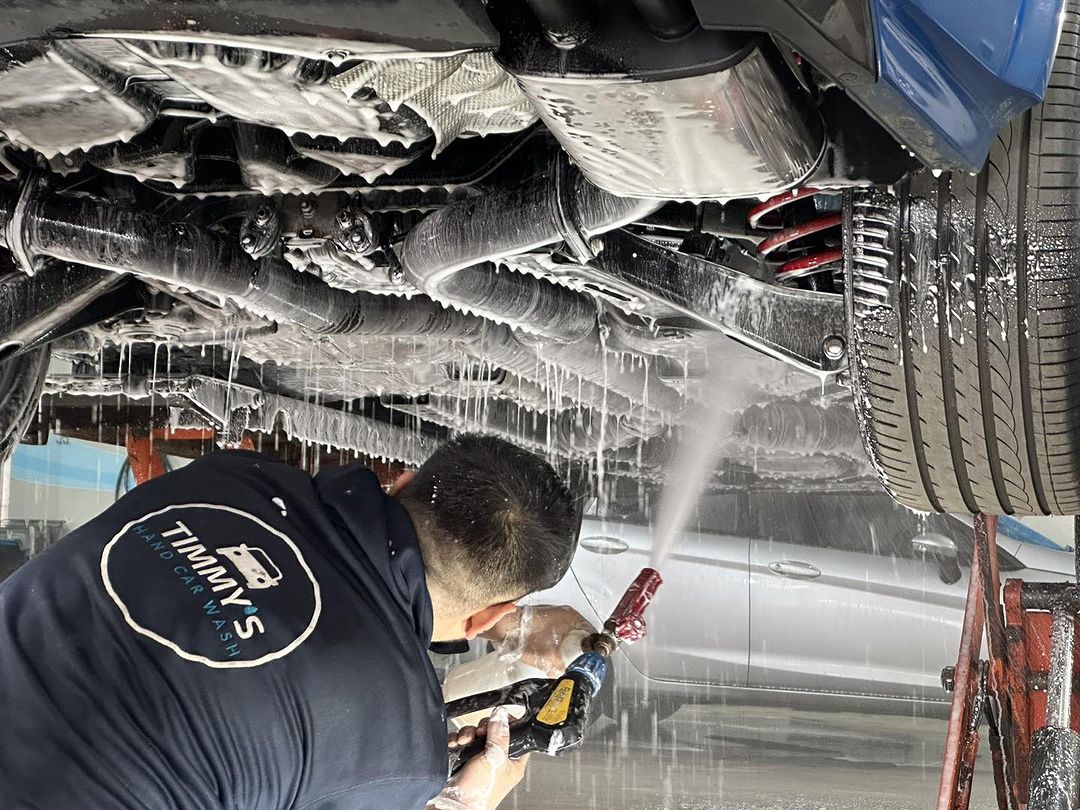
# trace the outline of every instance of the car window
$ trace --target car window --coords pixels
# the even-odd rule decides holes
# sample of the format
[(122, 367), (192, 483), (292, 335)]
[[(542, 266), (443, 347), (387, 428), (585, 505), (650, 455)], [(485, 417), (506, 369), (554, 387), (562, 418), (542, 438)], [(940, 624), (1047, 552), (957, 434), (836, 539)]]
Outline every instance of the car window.
[[(929, 515), (927, 519), (927, 530), (942, 534), (953, 540), (957, 548), (957, 558), (961, 566), (965, 568), (970, 567), (974, 548), (974, 534), (970, 519), (965, 520), (953, 515)], [(1009, 572), (1023, 569), (1024, 565), (1012, 555), (1002, 549), (1001, 545), (1004, 539), (999, 534), (998, 561), (1000, 571)]]
[[(903, 506), (884, 493), (836, 493), (752, 492), (749, 499), (747, 524), (751, 537), (794, 544), (856, 552), (892, 558), (910, 559), (917, 555), (911, 540), (921, 534), (940, 534), (952, 540), (957, 550), (957, 561), (964, 568), (970, 567), (973, 545), (973, 531), (969, 522), (954, 515), (916, 513)], [(999, 549), (999, 566), (1002, 571), (1014, 571), (1024, 567), (1014, 557)]]
[[(584, 506), (584, 517), (633, 525), (650, 526), (657, 520), (660, 501), (652, 491), (639, 492), (636, 488), (631, 491), (623, 491), (613, 488), (613, 492), (602, 506), (597, 498), (590, 499)], [(686, 530), (703, 534), (742, 535), (739, 523), (739, 492), (711, 492), (701, 496), (695, 506), (695, 510), (687, 519)]]
[(856, 504), (852, 499), (820, 494), (811, 497), (805, 494), (784, 492), (756, 492), (751, 495), (748, 514), (751, 533), (758, 538), (813, 547), (828, 548), (869, 553), (873, 546), (870, 520), (860, 504)]
[(803, 538), (811, 521), (809, 510), (810, 505), (807, 499), (799, 494), (779, 491), (752, 491), (749, 496), (747, 507), (747, 529), (752, 538), (799, 544), (805, 542)]
[(643, 486), (639, 482), (629, 478), (618, 478), (606, 490), (603, 498), (590, 497), (583, 504), (583, 517), (633, 525), (649, 525), (650, 515), (657, 500), (657, 494), (652, 488)]
[(903, 506), (884, 493), (859, 494), (842, 495), (838, 500), (852, 510), (857, 510), (866, 516), (870, 541), (869, 553), (895, 558), (912, 558), (915, 554), (911, 540), (921, 532), (919, 515)]
[(909, 557), (913, 555), (911, 539), (920, 532), (918, 516), (898, 504), (884, 493), (822, 493), (754, 492), (750, 498), (748, 522), (752, 534), (759, 538), (810, 546), (891, 557)]
[(706, 493), (699, 499), (696, 512), (687, 523), (688, 530), (704, 534), (735, 535), (741, 534), (739, 524), (739, 495), (735, 493)]

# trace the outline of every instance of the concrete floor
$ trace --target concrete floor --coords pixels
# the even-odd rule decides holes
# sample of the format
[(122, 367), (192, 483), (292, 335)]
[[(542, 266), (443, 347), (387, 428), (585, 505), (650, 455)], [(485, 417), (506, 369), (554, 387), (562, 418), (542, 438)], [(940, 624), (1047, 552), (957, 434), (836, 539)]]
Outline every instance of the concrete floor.
[[(533, 756), (525, 781), (503, 806), (507, 810), (565, 810), (573, 807), (594, 810), (817, 810), (902, 810), (935, 807), (945, 732), (945, 721), (931, 719), (721, 706), (690, 706), (681, 709), (655, 731), (636, 736), (625, 734), (613, 723), (594, 727), (582, 750), (562, 758)], [(992, 776), (984, 759), (976, 776), (972, 808), (995, 809)]]

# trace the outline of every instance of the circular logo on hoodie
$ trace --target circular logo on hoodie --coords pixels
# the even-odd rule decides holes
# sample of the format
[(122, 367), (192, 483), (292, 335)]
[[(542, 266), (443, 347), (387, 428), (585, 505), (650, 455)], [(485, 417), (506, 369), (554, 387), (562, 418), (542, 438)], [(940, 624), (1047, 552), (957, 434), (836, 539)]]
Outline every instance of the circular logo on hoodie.
[(319, 586), (297, 546), (287, 535), (247, 512), (223, 505), (187, 504), (167, 506), (126, 524), (103, 549), (100, 566), (103, 585), (129, 625), (136, 632), (160, 644), (186, 660), (218, 668), (255, 667), (283, 657), (297, 648), (314, 630), (322, 610)]

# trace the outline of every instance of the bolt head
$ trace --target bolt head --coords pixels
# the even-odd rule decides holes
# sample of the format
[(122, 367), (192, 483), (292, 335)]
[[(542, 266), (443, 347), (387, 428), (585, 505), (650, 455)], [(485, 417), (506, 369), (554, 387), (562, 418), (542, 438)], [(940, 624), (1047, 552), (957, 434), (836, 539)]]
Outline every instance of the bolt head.
[(240, 238), (240, 244), (245, 247), (248, 247), (252, 245), (254, 241), (251, 235), (246, 234)]
[(268, 206), (260, 206), (255, 213), (255, 222), (260, 225), (264, 225), (268, 223), (273, 215)]
[(955, 666), (945, 666), (941, 672), (941, 683), (944, 690), (950, 693), (954, 691), (955, 687)]
[(308, 200), (302, 200), (299, 206), (301, 213), (305, 215), (311, 214), (314, 210), (314, 205)]
[(837, 335), (830, 335), (824, 339), (822, 346), (822, 350), (826, 358), (830, 360), (838, 360), (843, 357), (846, 351), (846, 344), (843, 338)]

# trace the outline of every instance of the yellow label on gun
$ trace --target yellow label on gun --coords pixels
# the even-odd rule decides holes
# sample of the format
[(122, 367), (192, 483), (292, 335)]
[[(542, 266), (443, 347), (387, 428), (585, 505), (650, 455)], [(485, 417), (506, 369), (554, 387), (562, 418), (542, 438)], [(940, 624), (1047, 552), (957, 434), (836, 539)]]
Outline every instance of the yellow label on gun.
[(563, 679), (558, 684), (538, 714), (536, 719), (541, 723), (550, 726), (555, 726), (567, 720), (575, 686), (575, 682), (571, 679)]

